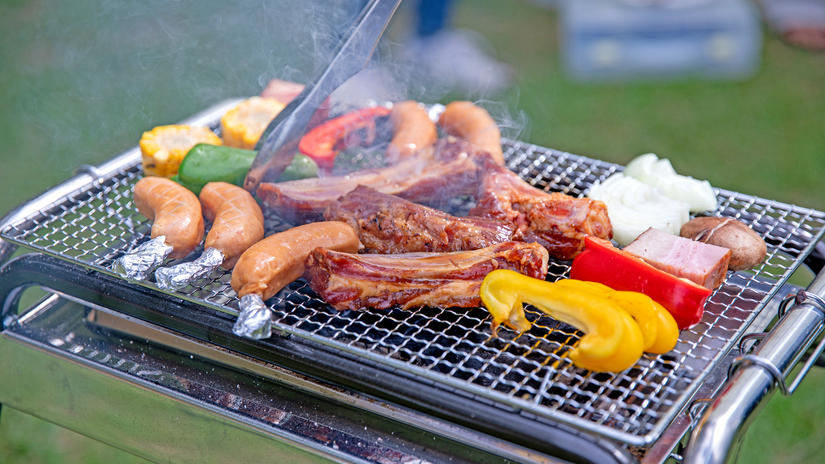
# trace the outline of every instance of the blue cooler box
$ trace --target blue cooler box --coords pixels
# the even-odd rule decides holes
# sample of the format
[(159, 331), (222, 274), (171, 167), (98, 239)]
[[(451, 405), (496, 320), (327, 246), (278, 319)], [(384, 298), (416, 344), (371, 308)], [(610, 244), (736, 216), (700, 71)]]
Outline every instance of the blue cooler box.
[(564, 63), (571, 77), (583, 80), (601, 80), (667, 78), (696, 76), (737, 79), (752, 76), (758, 67), (762, 44), (762, 31), (759, 11), (753, 3), (747, 0), (567, 0), (560, 4), (560, 17)]

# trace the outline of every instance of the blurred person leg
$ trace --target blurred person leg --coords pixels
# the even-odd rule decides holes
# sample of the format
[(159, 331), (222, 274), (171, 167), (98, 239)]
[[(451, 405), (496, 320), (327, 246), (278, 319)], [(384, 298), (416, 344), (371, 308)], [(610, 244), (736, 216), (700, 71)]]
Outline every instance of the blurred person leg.
[(431, 82), (445, 92), (456, 90), (474, 94), (485, 94), (494, 93), (504, 89), (511, 83), (513, 74), (511, 68), (493, 58), (490, 45), (482, 35), (473, 31), (453, 29), (450, 25), (455, 4), (454, 0), (419, 0), (417, 11), (418, 15), (414, 38), (408, 43), (413, 60), (422, 67), (421, 72), (426, 75)]
[(825, 0), (760, 0), (767, 21), (771, 28), (790, 44), (807, 50), (825, 52)]

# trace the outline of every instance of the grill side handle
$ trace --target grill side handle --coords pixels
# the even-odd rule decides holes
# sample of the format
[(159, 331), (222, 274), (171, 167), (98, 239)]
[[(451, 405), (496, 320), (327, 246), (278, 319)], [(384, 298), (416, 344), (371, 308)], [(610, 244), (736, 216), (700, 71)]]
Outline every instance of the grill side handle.
[[(9, 226), (93, 184), (101, 179), (111, 176), (121, 170), (128, 168), (141, 161), (140, 148), (136, 146), (125, 151), (111, 159), (97, 166), (84, 165), (75, 170), (74, 176), (38, 195), (27, 202), (17, 206), (0, 219), (0, 231), (4, 230)], [(207, 126), (215, 123), (229, 110), (235, 107), (242, 99), (236, 98), (224, 100), (178, 123), (186, 125), (199, 126)], [(0, 238), (0, 265), (6, 262), (16, 250), (16, 245)]]
[(726, 384), (715, 399), (707, 406), (693, 429), (683, 460), (687, 464), (716, 464), (736, 462), (744, 435), (750, 425), (778, 388), (786, 396), (792, 394), (825, 347), (825, 338), (816, 348), (808, 361), (789, 387), (786, 380), (806, 352), (825, 328), (825, 271), (821, 271), (806, 290), (798, 292), (792, 302), (794, 306), (782, 316), (780, 320), (766, 336), (754, 353), (737, 357), (731, 366)]

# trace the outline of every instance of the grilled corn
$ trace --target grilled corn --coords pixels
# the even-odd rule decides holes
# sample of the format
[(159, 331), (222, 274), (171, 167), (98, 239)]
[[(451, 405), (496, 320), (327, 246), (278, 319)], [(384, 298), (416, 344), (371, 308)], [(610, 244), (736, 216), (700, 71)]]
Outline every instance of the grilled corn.
[(227, 112), (221, 120), (221, 126), (224, 145), (237, 148), (254, 149), (257, 142), (266, 127), (285, 106), (285, 104), (273, 98), (252, 97), (240, 103), (236, 108)]
[(143, 134), (140, 141), (144, 175), (166, 177), (170, 178), (175, 175), (181, 162), (191, 148), (200, 143), (219, 145), (223, 143), (208, 127), (193, 127), (182, 125), (171, 125), (169, 126), (159, 126)]

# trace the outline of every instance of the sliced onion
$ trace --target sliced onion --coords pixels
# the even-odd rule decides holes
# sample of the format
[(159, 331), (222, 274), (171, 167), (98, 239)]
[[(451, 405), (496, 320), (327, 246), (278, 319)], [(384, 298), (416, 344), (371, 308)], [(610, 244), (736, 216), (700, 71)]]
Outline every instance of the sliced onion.
[(646, 184), (659, 188), (669, 197), (690, 204), (690, 212), (714, 211), (717, 206), (717, 198), (709, 182), (695, 179), (677, 174), (668, 159), (659, 159), (655, 154), (649, 153), (640, 156), (628, 163), (624, 172), (626, 176), (635, 178)]
[(613, 228), (613, 239), (621, 245), (626, 246), (647, 229), (652, 227), (678, 236), (681, 226), (689, 220), (689, 204), (665, 196), (661, 190), (643, 183), (637, 179), (617, 173), (601, 183), (593, 186), (587, 196), (592, 199), (601, 201), (606, 204), (609, 218)]

